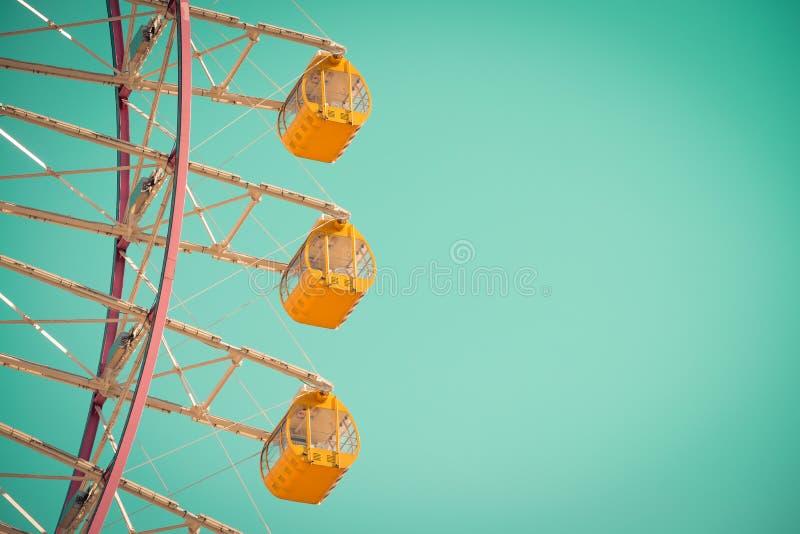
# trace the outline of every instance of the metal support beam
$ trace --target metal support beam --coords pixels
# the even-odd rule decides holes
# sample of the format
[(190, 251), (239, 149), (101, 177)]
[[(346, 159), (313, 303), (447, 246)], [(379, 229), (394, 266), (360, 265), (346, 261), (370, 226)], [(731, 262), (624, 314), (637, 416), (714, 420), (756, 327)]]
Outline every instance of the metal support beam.
[[(0, 103), (0, 114), (20, 120), (133, 155), (140, 156), (158, 162), (171, 172), (169, 154), (147, 147), (141, 146), (43, 115), (9, 105)], [(328, 202), (293, 191), (265, 183), (257, 184), (245, 181), (238, 175), (217, 168), (194, 162), (189, 162), (189, 171), (193, 173), (248, 190), (253, 195), (265, 195), (317, 210), (339, 219), (349, 219), (350, 213), (332, 202)]]
[(223, 375), (207, 398), (201, 405), (206, 411), (208, 409), (227, 381), (232, 375), (236, 368), (241, 365), (241, 359), (233, 360), (231, 364)]
[[(136, 531), (136, 534), (154, 534), (176, 530), (184, 529), (188, 528), (191, 533), (193, 529), (185, 524), (179, 524), (177, 525), (172, 525), (154, 529)], [(199, 530), (195, 530), (195, 532), (199, 532)]]
[(0, 532), (7, 534), (30, 534), (29, 532), (22, 530), (16, 528), (0, 520)]
[[(211, 347), (235, 356), (239, 356), (297, 379), (317, 389), (324, 391), (333, 391), (333, 384), (317, 374), (245, 346), (237, 347), (223, 341), (219, 336), (173, 319), (166, 318), (166, 328), (201, 342)], [(6, 256), (0, 254), (0, 266), (56, 287), (63, 289), (80, 297), (92, 300), (102, 305), (144, 320), (149, 314), (148, 310), (129, 302), (112, 297), (104, 293)]]
[[(0, 201), (0, 213), (22, 217), (79, 230), (122, 239), (133, 243), (148, 244), (152, 240), (154, 246), (164, 248), (166, 244), (166, 237), (142, 232), (130, 229), (125, 225), (118, 224), (114, 225), (86, 220), (3, 201)], [(261, 258), (233, 251), (217, 246), (208, 246), (185, 241), (181, 241), (178, 246), (179, 250), (186, 253), (199, 253), (212, 256), (216, 259), (253, 268), (281, 273), (287, 268), (286, 263)]]
[[(126, 88), (133, 91), (157, 92), (168, 95), (177, 95), (178, 89), (176, 84), (168, 83), (159, 84), (155, 81), (146, 79), (142, 77), (128, 74), (117, 74), (113, 75), (36, 63), (27, 62), (4, 57), (0, 57), (0, 68), (18, 71), (64, 78), (80, 81)], [(191, 91), (193, 95), (208, 98), (215, 102), (274, 111), (279, 111), (283, 102), (272, 99), (198, 87), (193, 87)]]
[[(99, 393), (108, 398), (120, 399), (128, 403), (133, 396), (133, 391), (123, 391), (119, 383), (96, 378), (92, 379), (26, 360), (0, 352), (0, 366), (38, 376), (57, 382), (85, 390)], [(264, 442), (269, 439), (271, 432), (244, 424), (222, 417), (211, 414), (199, 412), (196, 408), (183, 406), (157, 397), (148, 396), (145, 403), (146, 407), (165, 413), (186, 416), (200, 423), (228, 432), (259, 441)]]
[[(240, 531), (212, 518), (202, 514), (195, 514), (180, 507), (179, 503), (129, 480), (122, 478), (119, 481), (119, 488), (126, 492), (136, 496), (149, 503), (186, 520), (187, 525), (204, 528), (219, 534), (240, 534)], [(99, 466), (87, 460), (82, 459), (10, 426), (0, 421), (0, 435), (66, 465), (86, 473), (86, 477), (99, 484), (103, 484), (104, 472)]]
[[(4, 497), (38, 532), (45, 534), (46, 532), (44, 528), (31, 516), (29, 512), (22, 507), (19, 503), (12, 498), (10, 494), (0, 487), (0, 496)], [(10, 532), (22, 532), (12, 527)], [(0, 527), (6, 524), (4, 523), (0, 523)], [(0, 531), (5, 532), (2, 528), (0, 528)]]
[(243, 63), (247, 55), (258, 40), (258, 36), (254, 35), (240, 53), (235, 63), (231, 68), (225, 79), (217, 86), (217, 90), (222, 92), (226, 91), (236, 73)]
[(64, 29), (89, 25), (106, 23), (138, 17), (153, 15), (157, 12), (154, 11), (146, 12), (97, 19), (66, 23), (43, 27), (39, 27), (0, 33), (0, 38), (41, 32), (62, 30)]
[[(238, 28), (247, 32), (254, 32), (258, 34), (307, 45), (325, 50), (335, 55), (344, 55), (347, 51), (346, 47), (329, 39), (263, 23), (251, 24), (240, 21), (238, 17), (207, 9), (191, 6), (190, 11), (192, 19), (202, 20), (234, 28)], [(168, 6), (168, 0), (126, 0), (133, 4), (150, 6), (160, 10)]]
[(233, 227), (229, 233), (220, 243), (223, 248), (227, 248), (230, 244), (236, 233), (237, 233), (248, 216), (257, 203), (259, 202), (260, 198), (252, 198), (250, 203), (246, 207), (243, 212), (234, 224)]
[[(132, 166), (126, 166), (122, 167), (118, 166), (112, 167), (77, 169), (63, 171), (51, 170), (35, 173), (27, 173), (11, 175), (4, 175), (0, 176), (0, 180), (21, 179), (26, 179), (44, 177), (51, 177), (55, 175), (64, 176), (68, 175), (98, 173), (129, 170), (136, 167)], [(157, 167), (157, 164), (148, 164), (141, 167), (144, 168), (150, 168)]]

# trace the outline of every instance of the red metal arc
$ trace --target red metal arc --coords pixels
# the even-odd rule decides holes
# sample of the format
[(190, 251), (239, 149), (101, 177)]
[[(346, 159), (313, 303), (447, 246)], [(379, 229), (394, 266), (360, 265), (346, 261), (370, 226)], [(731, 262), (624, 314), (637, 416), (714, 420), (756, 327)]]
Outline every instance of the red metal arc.
[[(178, 46), (178, 126), (176, 142), (175, 157), (172, 162), (174, 181), (169, 227), (158, 295), (148, 317), (151, 322), (150, 333), (147, 340), (145, 356), (126, 422), (120, 438), (116, 455), (105, 472), (98, 504), (88, 522), (88, 534), (99, 534), (112, 503), (135, 438), (145, 405), (164, 330), (175, 273), (182, 225), (188, 172), (191, 113), (191, 65), (189, 0), (178, 0), (173, 3), (175, 19), (178, 26), (177, 36)], [(121, 26), (117, 32), (112, 25), (112, 36), (115, 42), (115, 61), (120, 49), (116, 47), (117, 36), (122, 37)], [(107, 356), (110, 338), (106, 336), (101, 364)], [(115, 8), (118, 14), (118, 0), (108, 0), (110, 13)], [(123, 192), (120, 187), (120, 206)], [(127, 114), (124, 126), (128, 127)], [(115, 257), (115, 276), (117, 266)]]
[(177, 25), (178, 57), (178, 128), (174, 164), (174, 185), (172, 193), (172, 203), (167, 241), (158, 296), (149, 316), (152, 321), (144, 359), (126, 423), (119, 441), (118, 450), (104, 476), (104, 482), (97, 506), (89, 522), (88, 534), (99, 534), (112, 502), (135, 438), (144, 407), (161, 343), (175, 274), (183, 215), (188, 171), (189, 142), (191, 117), (191, 78), (190, 17), (188, 0), (177, 0), (174, 4)]
[[(99, 416), (97, 408), (102, 409), (106, 398), (101, 394), (96, 392), (92, 395), (78, 457), (89, 460), (94, 445), (99, 424)], [(128, 205), (130, 192), (129, 175), (130, 156), (127, 152), (117, 151), (118, 165), (123, 168), (118, 171), (118, 187), (116, 218), (122, 223)], [(114, 244), (113, 263), (111, 280), (110, 295), (117, 298), (121, 297), (124, 283), (125, 263), (123, 255), (126, 251), (129, 243), (122, 239), (117, 239)], [(126, 101), (131, 91), (125, 87), (117, 87), (116, 92), (117, 138), (130, 142), (130, 131), (129, 112)], [(113, 56), (114, 67), (120, 69), (123, 65), (125, 41), (121, 20), (114, 20), (109, 23)], [(117, 336), (118, 322), (108, 322), (105, 327), (103, 343), (96, 376), (101, 376), (108, 358), (112, 346)], [(73, 480), (69, 486), (62, 509), (64, 511), (81, 485), (79, 480)], [(107, 0), (107, 10), (109, 17), (120, 17), (119, 0)], [(113, 320), (120, 318), (118, 310), (108, 309), (107, 318)], [(82, 472), (75, 470), (74, 476), (83, 476)]]

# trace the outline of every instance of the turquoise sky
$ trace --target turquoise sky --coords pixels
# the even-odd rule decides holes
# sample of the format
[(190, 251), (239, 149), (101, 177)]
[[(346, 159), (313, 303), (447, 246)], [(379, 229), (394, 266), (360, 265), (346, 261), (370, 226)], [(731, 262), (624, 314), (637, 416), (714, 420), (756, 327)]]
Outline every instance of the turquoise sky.
[[(170, 315), (308, 368), (295, 338), (353, 413), (363, 438), (360, 458), (326, 502), (318, 507), (278, 501), (259, 482), (255, 442), (227, 435), (218, 437), (238, 467), (241, 481), (209, 428), (172, 416), (146, 412), (126, 476), (166, 494), (222, 472), (174, 496), (185, 508), (213, 516), (248, 533), (265, 531), (243, 484), (273, 532), (398, 533), (414, 532), (669, 533), (792, 532), (800, 520), (800, 420), (798, 416), (800, 220), (800, 56), (797, 38), (800, 8), (793, 2), (467, 2), (327, 3), (305, 0), (300, 4), (332, 39), (343, 43), (373, 92), (374, 112), (346, 154), (335, 164), (297, 163), (268, 129), (276, 116), (249, 114), (192, 152), (193, 159), (310, 194), (324, 196), (306, 170), (346, 209), (372, 246), (380, 269), (379, 281), (340, 331), (323, 331), (290, 322), (271, 288), (276, 281), (195, 255), (180, 257), (175, 296), (188, 302)], [(1, 215), (0, 252), (106, 291), (113, 249), (109, 239)], [(90, 394), (2, 368), (0, 372), (0, 420), (74, 453), (77, 449)], [(108, 133), (114, 129), (112, 89), (1, 71), (0, 101)], [(271, 429), (285, 405), (261, 417), (249, 394), (264, 409), (292, 398), (297, 381), (245, 364), (219, 397), (219, 413)], [(114, 152), (42, 132), (5, 117), (0, 124), (54, 168), (112, 165)], [(2, 270), (0, 290), (33, 318), (100, 317), (98, 307)], [(101, 221), (102, 217), (52, 179), (0, 181), (0, 199)], [(102, 65), (53, 34), (0, 39), (0, 56), (102, 71)], [(66, 484), (1, 478), (0, 485), (52, 530)], [(253, 60), (281, 86), (303, 70), (314, 50), (265, 39), (254, 48)], [(80, 372), (30, 327), (0, 325), (0, 352)], [(316, 219), (309, 211), (265, 199), (255, 212), (260, 223), (282, 244), (301, 236)], [(212, 8), (255, 20), (320, 33), (289, 1), (270, 4), (221, 0)], [(192, 146), (197, 146), (244, 111), (195, 99)], [(101, 327), (45, 327), (91, 368), (97, 365)], [(2, 440), (0, 471), (66, 474), (69, 470)], [(240, 250), (285, 261), (300, 243), (281, 249), (251, 220), (232, 244)], [(104, 2), (83, 2), (79, 11), (54, 0), (32, 4), (58, 22), (104, 17)], [(109, 212), (115, 195), (113, 174), (69, 177)], [(8, 143), (0, 139), (0, 175), (36, 171), (35, 166)], [(36, 26), (38, 21), (15, 2), (3, 4), (0, 32)], [(275, 88), (249, 63), (236, 78), (242, 92), (269, 95)], [(206, 205), (239, 193), (191, 176), (193, 191)], [(87, 27), (71, 32), (110, 59), (106, 28)], [(132, 516), (138, 530), (169, 524), (172, 518), (148, 508)], [(180, 382), (156, 381), (152, 394), (188, 403)], [(214, 356), (190, 342), (174, 349), (182, 365)], [(210, 391), (222, 368), (188, 374), (196, 391)], [(212, 27), (197, 25), (195, 38), (201, 49), (221, 41)], [(29, 529), (7, 502), (0, 500), (0, 520)], [(205, 231), (196, 218), (186, 221), (185, 239), (203, 240)], [(226, 207), (211, 224), (226, 228), (239, 213)], [(163, 122), (174, 124), (174, 99), (162, 100)], [(114, 509), (108, 532), (125, 532)], [(159, 132), (152, 144), (168, 151), (170, 142)], [(144, 461), (193, 442), (188, 446), (140, 468)], [(216, 55), (224, 66), (236, 59), (231, 50)], [(18, 318), (0, 302), (0, 320)], [(137, 301), (144, 306), (153, 300), (143, 289)], [(195, 81), (208, 84), (196, 64)], [(170, 369), (162, 353), (157, 370)], [(123, 496), (132, 511), (141, 503)]]

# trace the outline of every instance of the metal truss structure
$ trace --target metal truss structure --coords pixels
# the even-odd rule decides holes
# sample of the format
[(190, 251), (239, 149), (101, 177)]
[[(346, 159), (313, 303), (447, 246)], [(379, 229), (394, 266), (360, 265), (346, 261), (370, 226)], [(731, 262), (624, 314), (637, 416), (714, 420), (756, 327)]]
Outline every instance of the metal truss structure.
[[(83, 435), (77, 454), (71, 454), (0, 421), (0, 435), (73, 469), (71, 476), (0, 472), (0, 477), (63, 480), (69, 483), (56, 532), (100, 532), (114, 503), (119, 507), (129, 532), (159, 532), (176, 529), (230, 533), (239, 531), (206, 515), (184, 509), (176, 501), (122, 477), (145, 408), (183, 416), (197, 423), (260, 442), (268, 441), (271, 431), (212, 413), (213, 402), (238, 367), (255, 364), (282, 373), (314, 388), (329, 392), (334, 386), (319, 374), (171, 317), (168, 312), (178, 256), (183, 253), (203, 254), (220, 261), (281, 274), (287, 264), (233, 248), (232, 242), (262, 197), (271, 197), (346, 220), (351, 214), (332, 202), (267, 183), (253, 181), (223, 169), (190, 160), (189, 137), (193, 96), (226, 105), (269, 110), (278, 110), (283, 102), (232, 91), (232, 82), (253, 48), (263, 38), (286, 40), (341, 55), (347, 49), (328, 39), (262, 23), (247, 23), (234, 16), (189, 5), (189, 0), (129, 0), (123, 14), (119, 0), (107, 0), (108, 17), (58, 24), (26, 2), (19, 1), (43, 22), (35, 28), (0, 33), (0, 38), (43, 32), (56, 32), (95, 59), (97, 71), (0, 57), (2, 69), (113, 87), (116, 94), (117, 131), (110, 135), (2, 101), (0, 111), (6, 125), (21, 122), (117, 152), (117, 166), (54, 170), (4, 128), (1, 135), (41, 168), (39, 172), (0, 175), (0, 180), (23, 180), (49, 176), (63, 183), (107, 219), (103, 222), (1, 200), (0, 212), (5, 217), (19, 217), (111, 238), (115, 244), (109, 292), (90, 287), (15, 258), (0, 254), (0, 267), (102, 306), (107, 312), (104, 319), (63, 318), (49, 321), (61, 323), (102, 322), (104, 326), (102, 349), (96, 370), (90, 370), (44, 329), (49, 320), (32, 318), (1, 292), (0, 298), (20, 316), (19, 320), (2, 322), (31, 325), (82, 368), (82, 375), (0, 351), (0, 366), (92, 392)], [(187, 387), (188, 405), (150, 395), (149, 391), (165, 330), (206, 345), (217, 356), (183, 368), (175, 363), (169, 372), (184, 380), (184, 370), (222, 363), (223, 372), (206, 398), (196, 398)], [(115, 172), (118, 192), (115, 214), (109, 214), (68, 181), (69, 175)], [(121, 490), (176, 516), (175, 522), (156, 529), (137, 531), (119, 497)], [(73, 28), (91, 25), (109, 25), (113, 60), (109, 62), (70, 33)], [(227, 186), (232, 194), (206, 206), (199, 205), (187, 183), (188, 175), (202, 176)], [(238, 35), (203, 50), (196, 48), (189, 30), (194, 20), (225, 27)], [(205, 219), (210, 210), (244, 200), (240, 216), (222, 237), (215, 236)], [(205, 62), (213, 52), (241, 44), (236, 60), (221, 79), (214, 80)], [(207, 230), (208, 242), (191, 242), (181, 238), (182, 221), (197, 216)], [(162, 95), (177, 97), (176, 130), (172, 131), (158, 120)], [(151, 282), (145, 272), (152, 267), (154, 249), (164, 250), (159, 283)], [(45, 529), (2, 487), (0, 493), (41, 533)], [(151, 109), (142, 111), (129, 97), (136, 92), (151, 95)], [(155, 297), (150, 307), (136, 304), (136, 295), (144, 285)], [(154, 131), (175, 140), (172, 150), (154, 147)], [(193, 61), (210, 81), (210, 89), (193, 83)], [(143, 120), (143, 137), (133, 141), (131, 122), (136, 115)], [(106, 446), (113, 450), (113, 459), (106, 466), (98, 463)], [(132, 243), (144, 248), (137, 265), (128, 250)], [(107, 400), (116, 403), (108, 419), (102, 410)], [(165, 50), (162, 58), (150, 58), (160, 41)], [(124, 419), (124, 430), (116, 437), (111, 430)], [(14, 527), (0, 523), (0, 531), (19, 532)], [(177, 74), (176, 83), (166, 81), (170, 72)], [(144, 69), (155, 60), (159, 68)]]

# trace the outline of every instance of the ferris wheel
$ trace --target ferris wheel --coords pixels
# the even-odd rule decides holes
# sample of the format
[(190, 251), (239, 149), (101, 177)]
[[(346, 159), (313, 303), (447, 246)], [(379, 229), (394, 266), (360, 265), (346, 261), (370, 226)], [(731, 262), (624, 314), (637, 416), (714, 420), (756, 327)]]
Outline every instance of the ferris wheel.
[[(330, 39), (295, 1), (295, 6), (324, 36), (317, 36), (192, 5), (186, 0), (107, 0), (106, 15), (76, 20), (67, 7), (19, 0), (13, 5), (31, 21), (29, 27), (0, 28), (0, 63), (4, 79), (0, 96), (0, 214), (2, 219), (0, 298), (0, 384), (24, 375), (30, 387), (50, 387), (42, 404), (0, 398), (0, 436), (20, 451), (0, 458), (0, 520), (1, 531), (76, 532), (162, 532), (172, 530), (238, 532), (237, 527), (182, 503), (178, 497), (223, 472), (235, 475), (261, 526), (270, 530), (247, 480), (255, 476), (275, 498), (316, 505), (326, 498), (358, 456), (361, 442), (353, 416), (333, 391), (333, 384), (318, 372), (286, 321), (327, 329), (342, 326), (374, 282), (377, 270), (370, 246), (345, 209), (334, 203), (311, 171), (342, 156), (371, 112), (371, 95), (362, 74), (345, 58), (346, 48)], [(263, 139), (276, 139), (265, 151), (278, 147), (324, 198), (232, 170)], [(231, 317), (245, 317), (254, 301), (266, 304), (288, 337), (276, 347), (296, 347), (306, 361), (301, 364), (276, 356), (262, 338), (255, 347), (245, 346)], [(211, 442), (226, 458), (223, 468), (172, 483), (163, 462), (177, 452)], [(254, 56), (260, 42), (276, 43), (275, 64), (293, 73), (284, 84), (276, 83)], [(241, 272), (252, 298), (242, 301), (224, 286)], [(248, 68), (263, 77), (263, 88), (250, 92), (236, 76)], [(26, 502), (15, 488), (39, 483), (41, 503)], [(48, 429), (74, 422), (73, 406), (79, 406), (82, 424), (66, 436)], [(283, 381), (270, 396), (258, 391), (266, 376)], [(32, 453), (48, 458), (52, 473), (25, 459)], [(165, 414), (144, 433), (152, 438), (145, 446), (141, 434), (153, 412)], [(188, 440), (172, 430), (180, 425), (200, 431)], [(67, 391), (85, 391), (79, 400), (58, 400)], [(240, 126), (249, 121), (254, 138), (244, 140)], [(277, 297), (283, 309), (272, 305), (269, 296)], [(247, 456), (234, 458), (233, 447)], [(210, 281), (197, 273), (218, 275)]]

